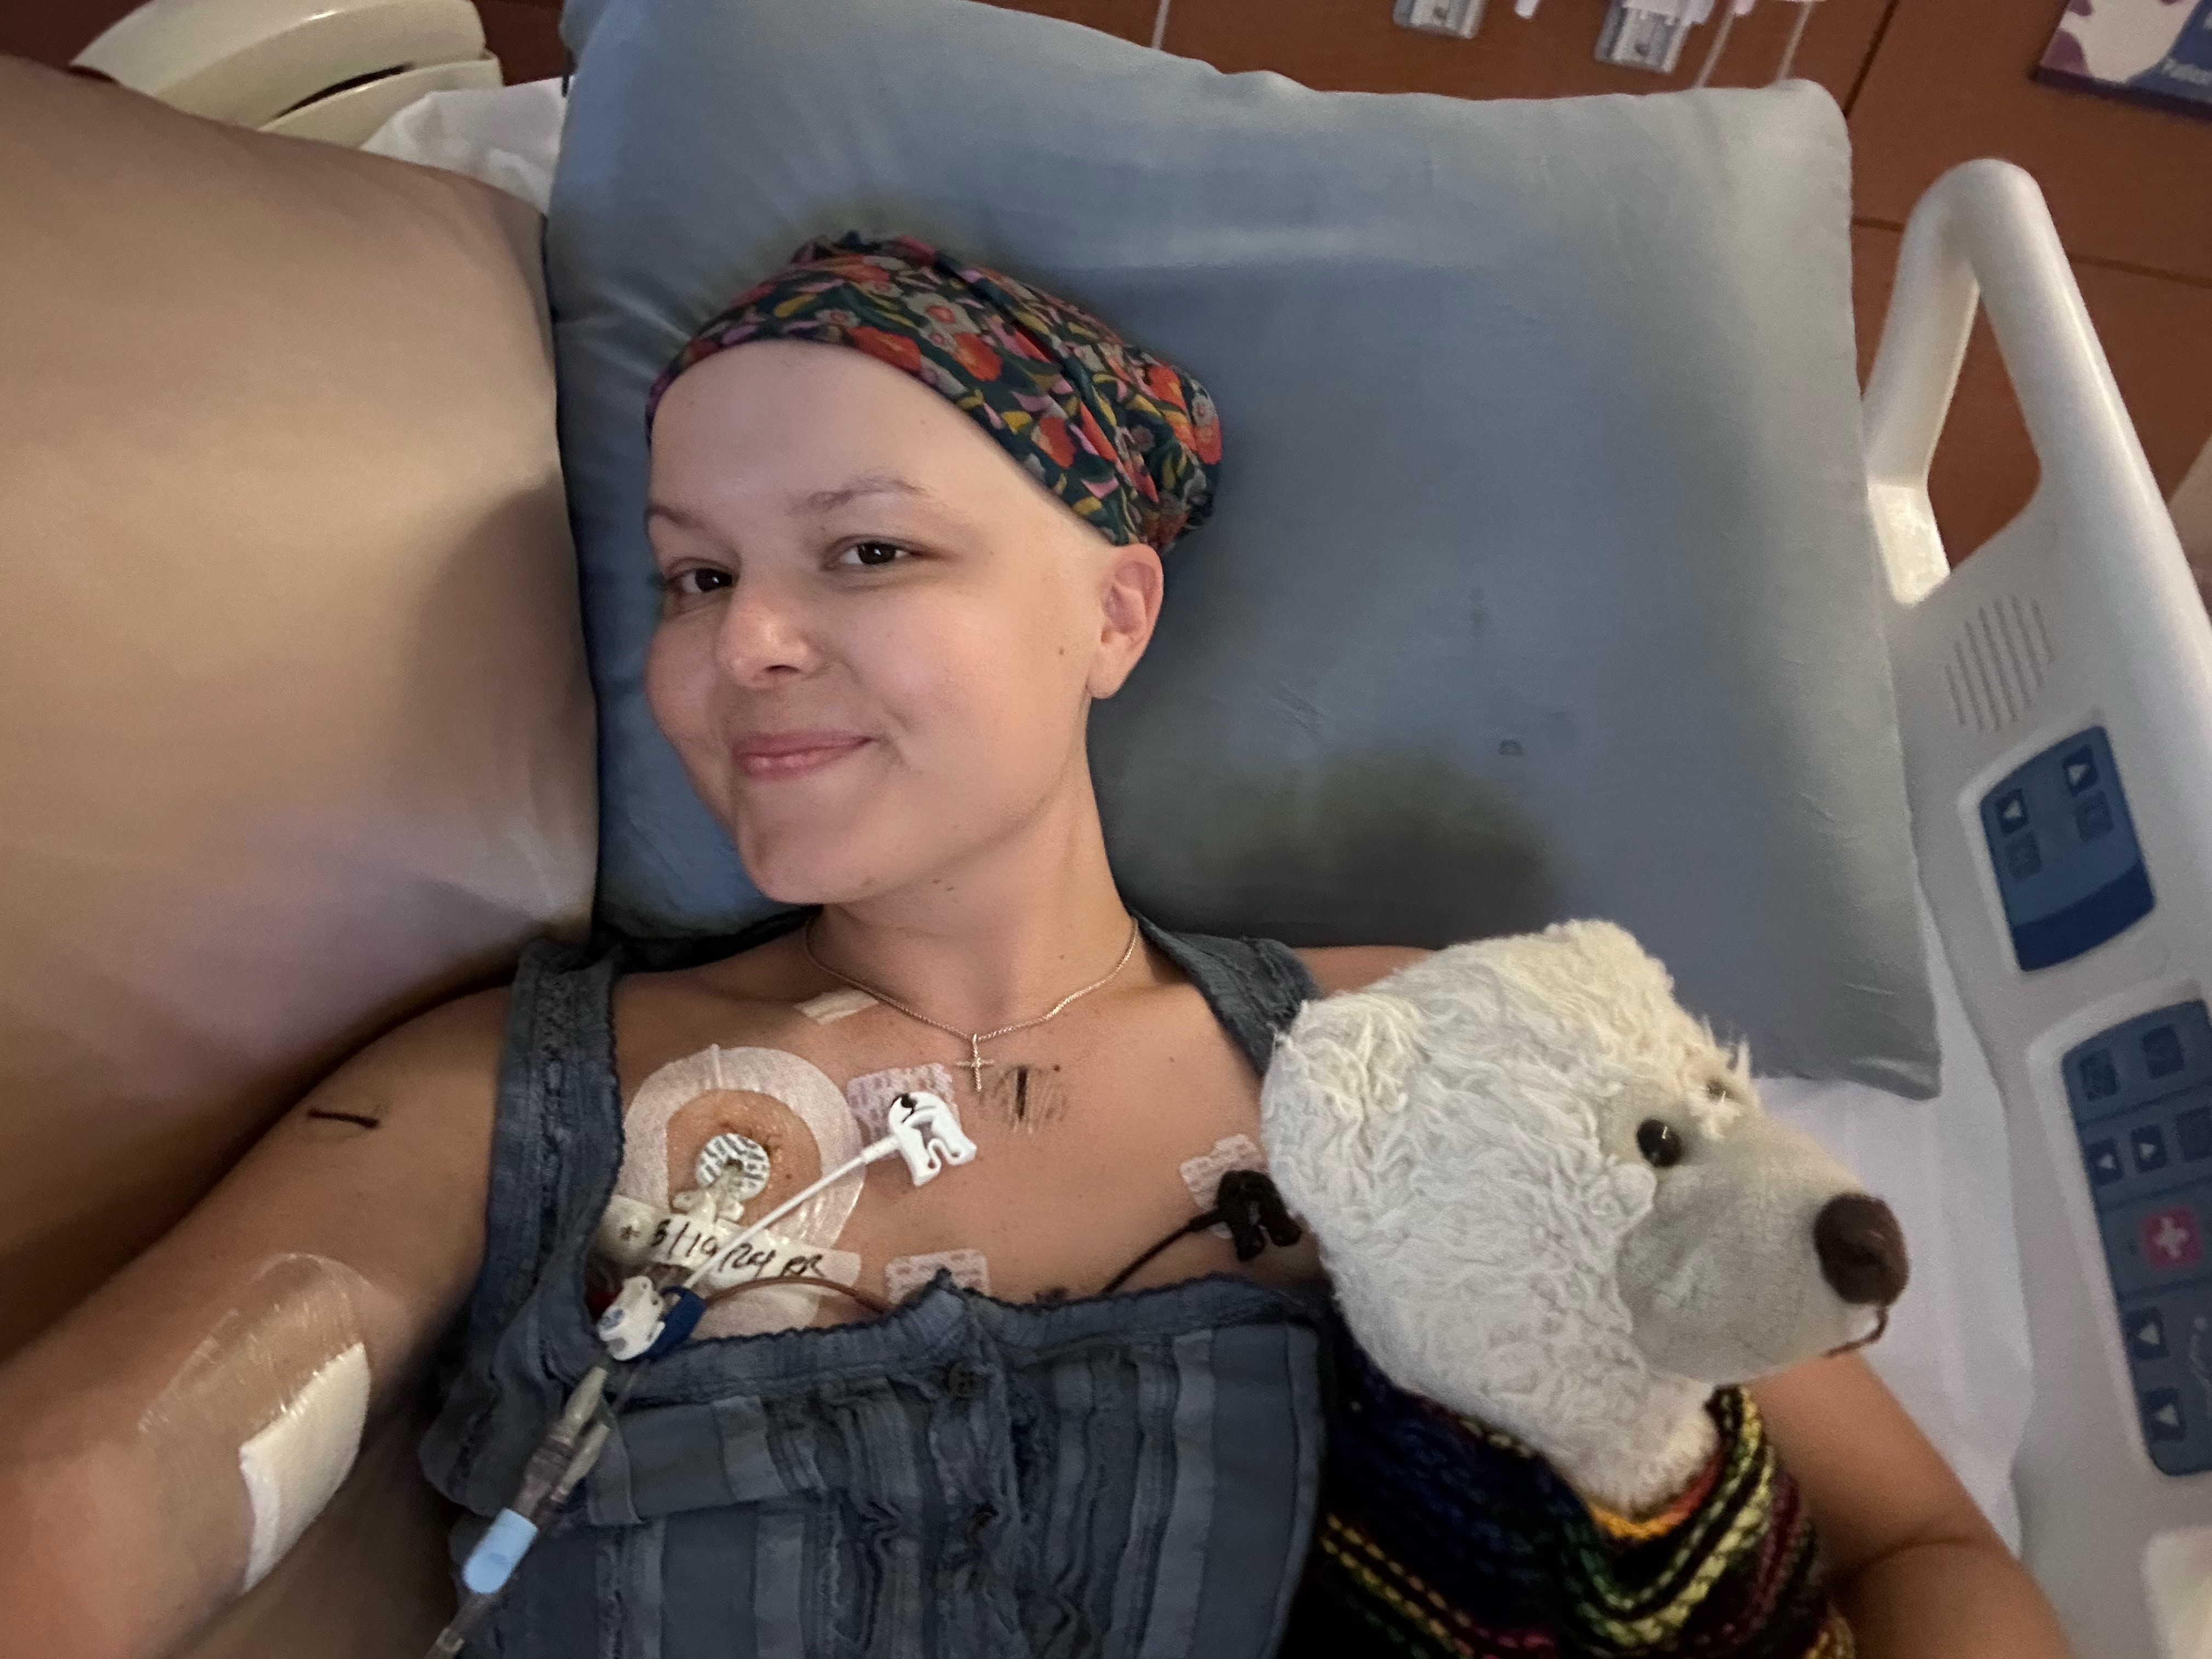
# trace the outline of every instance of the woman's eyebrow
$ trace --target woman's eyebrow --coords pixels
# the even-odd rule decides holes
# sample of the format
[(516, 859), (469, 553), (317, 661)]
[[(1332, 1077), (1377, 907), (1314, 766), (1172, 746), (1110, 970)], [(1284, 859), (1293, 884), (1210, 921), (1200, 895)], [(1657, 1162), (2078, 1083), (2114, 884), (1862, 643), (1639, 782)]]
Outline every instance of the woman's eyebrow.
[(678, 505), (648, 501), (645, 514), (647, 522), (663, 520), (680, 527), (702, 531), (712, 528), (699, 515)]
[(868, 474), (842, 486), (809, 493), (799, 498), (800, 505), (816, 514), (825, 514), (865, 496), (886, 494), (902, 495), (934, 501), (933, 493), (905, 478), (891, 474)]

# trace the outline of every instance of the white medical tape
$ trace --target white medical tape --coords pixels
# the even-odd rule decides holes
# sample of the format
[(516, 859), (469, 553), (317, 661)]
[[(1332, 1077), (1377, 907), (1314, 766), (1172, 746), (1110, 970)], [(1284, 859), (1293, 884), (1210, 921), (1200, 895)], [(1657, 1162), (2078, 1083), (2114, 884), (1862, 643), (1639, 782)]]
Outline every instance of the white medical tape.
[(739, 1284), (759, 1279), (800, 1275), (825, 1278), (849, 1285), (857, 1280), (860, 1259), (854, 1253), (828, 1249), (765, 1231), (745, 1243), (733, 1255), (702, 1278), (699, 1289), (710, 1297)]
[(365, 1424), (370, 1392), (370, 1375), (363, 1345), (356, 1342), (324, 1364), (280, 1409), (275, 1418), (240, 1446), (237, 1458), (250, 1506), (250, 1536), (243, 1586), (250, 1590), (279, 1561), (334, 1495), (353, 1465)]
[(899, 1257), (887, 1262), (884, 1271), (887, 1297), (896, 1304), (928, 1284), (940, 1269), (949, 1271), (957, 1285), (988, 1296), (990, 1286), (988, 1260), (981, 1250), (964, 1248)]
[[(1218, 1139), (1208, 1152), (1186, 1161), (1178, 1169), (1194, 1206), (1200, 1212), (1215, 1207), (1221, 1177), (1232, 1170), (1266, 1170), (1267, 1160), (1263, 1150), (1249, 1137), (1242, 1133)], [(1227, 1225), (1218, 1224), (1207, 1230), (1216, 1237), (1231, 1237)]]
[[(696, 1337), (713, 1337), (759, 1334), (809, 1323), (823, 1302), (842, 1302), (846, 1299), (818, 1288), (797, 1285), (787, 1288), (750, 1289), (710, 1301), (696, 1329)], [(856, 1254), (805, 1244), (765, 1232), (752, 1241), (728, 1268), (703, 1278), (701, 1288), (710, 1295), (742, 1281), (801, 1273), (851, 1286), (859, 1278), (862, 1261)]]
[[(855, 1157), (862, 1148), (860, 1131), (842, 1091), (818, 1068), (796, 1055), (768, 1048), (711, 1048), (656, 1069), (639, 1088), (624, 1118), (625, 1154), (617, 1186), (617, 1194), (660, 1208), (668, 1204), (667, 1145), (669, 1126), (678, 1110), (702, 1095), (719, 1091), (758, 1092), (777, 1101), (798, 1116), (815, 1138), (821, 1170), (828, 1172)], [(807, 1243), (833, 1244), (848, 1218), (864, 1182), (864, 1173), (859, 1171), (828, 1188), (778, 1224), (784, 1233)]]
[(880, 1070), (853, 1078), (845, 1086), (845, 1099), (864, 1139), (872, 1141), (887, 1133), (887, 1113), (891, 1102), (904, 1092), (925, 1092), (935, 1094), (953, 1106), (957, 1121), (958, 1115), (955, 1085), (945, 1065), (932, 1061), (926, 1064)]
[(797, 1012), (817, 1024), (827, 1024), (876, 1006), (878, 1000), (870, 994), (854, 988), (842, 988), (821, 994), (797, 1005)]

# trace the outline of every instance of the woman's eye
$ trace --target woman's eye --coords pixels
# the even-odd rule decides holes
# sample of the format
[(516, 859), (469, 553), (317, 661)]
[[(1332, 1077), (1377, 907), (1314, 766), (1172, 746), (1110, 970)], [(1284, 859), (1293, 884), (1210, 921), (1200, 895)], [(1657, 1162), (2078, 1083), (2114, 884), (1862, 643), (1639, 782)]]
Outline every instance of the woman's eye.
[(711, 567), (692, 567), (665, 574), (660, 578), (663, 593), (672, 601), (680, 603), (723, 591), (733, 585), (734, 579), (729, 572)]
[(910, 550), (886, 541), (862, 541), (848, 545), (840, 553), (836, 562), (847, 568), (881, 568), (912, 556)]
[(1658, 1119), (1645, 1120), (1639, 1127), (1637, 1134), (1638, 1146), (1645, 1161), (1656, 1168), (1669, 1168), (1680, 1163), (1686, 1151), (1681, 1137), (1672, 1126)]

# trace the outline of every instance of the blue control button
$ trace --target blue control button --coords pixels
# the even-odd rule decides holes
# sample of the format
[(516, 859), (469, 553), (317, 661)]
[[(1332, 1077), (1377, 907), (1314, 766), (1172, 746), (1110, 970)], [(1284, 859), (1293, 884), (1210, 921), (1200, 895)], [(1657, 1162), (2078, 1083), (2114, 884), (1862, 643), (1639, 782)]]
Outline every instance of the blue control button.
[(2162, 1316), (2156, 1308), (2136, 1310), (2122, 1315), (2122, 1324), (2130, 1358), (2139, 1361), (2160, 1360), (2169, 1357)]
[(2100, 1049), (2083, 1055), (2078, 1066), (2081, 1092), (2088, 1100), (2096, 1101), (2109, 1098), (2118, 1092), (2118, 1075), (2110, 1051)]
[(2147, 1173), (2164, 1169), (2168, 1162), (2166, 1142), (2162, 1130), (2158, 1125), (2136, 1126), (2130, 1133), (2130, 1148), (2137, 1173)]
[(2084, 1158), (2093, 1186), (2107, 1186), (2124, 1178), (2125, 1173), (2116, 1141), (2107, 1139), (2084, 1145)]
[(2196, 1107), (2177, 1113), (2174, 1121), (2177, 1139), (2183, 1158), (2193, 1161), (2212, 1157), (2212, 1108)]
[[(2153, 1010), (2084, 1040), (2066, 1053), (2061, 1062), (2062, 1077), (2076, 1120), (2085, 1124), (2121, 1115), (2134, 1122), (2212, 1105), (2212, 1014), (2200, 1000)], [(2175, 1136), (2180, 1133), (2180, 1119), (2174, 1117)]]
[(2180, 1442), (2187, 1438), (2187, 1427), (2179, 1392), (2172, 1388), (2144, 1390), (2139, 1398), (2146, 1436), (2154, 1442)]
[(1982, 799), (1979, 813), (2016, 959), (2023, 971), (2033, 971), (2070, 961), (2119, 934), (2150, 912), (2155, 902), (2106, 732), (2100, 726), (2081, 732), (2029, 759), (1994, 786)]

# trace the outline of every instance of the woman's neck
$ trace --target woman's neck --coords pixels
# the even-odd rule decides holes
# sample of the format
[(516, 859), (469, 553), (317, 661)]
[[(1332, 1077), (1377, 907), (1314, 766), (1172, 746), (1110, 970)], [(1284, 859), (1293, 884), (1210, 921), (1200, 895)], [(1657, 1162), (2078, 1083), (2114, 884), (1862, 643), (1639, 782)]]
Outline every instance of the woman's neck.
[(962, 1030), (983, 1031), (1040, 1014), (1065, 995), (1109, 972), (1127, 947), (1132, 922), (1110, 872), (1095, 802), (1085, 777), (1078, 799), (1060, 799), (1009, 839), (906, 888), (853, 902), (826, 905), (811, 928), (811, 949), (822, 963)]

